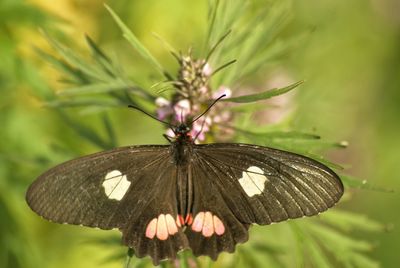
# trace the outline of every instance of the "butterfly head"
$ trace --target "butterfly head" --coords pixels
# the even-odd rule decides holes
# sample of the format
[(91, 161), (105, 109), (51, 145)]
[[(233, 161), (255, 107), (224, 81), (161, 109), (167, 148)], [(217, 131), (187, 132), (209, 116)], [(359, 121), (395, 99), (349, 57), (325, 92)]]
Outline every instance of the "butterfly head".
[(189, 133), (191, 130), (189, 126), (183, 123), (179, 125), (175, 128), (175, 132), (179, 135), (185, 135), (189, 134)]
[(176, 136), (176, 139), (182, 141), (191, 141), (192, 139), (191, 133), (191, 129), (187, 124), (183, 123), (181, 123), (181, 124), (175, 127), (174, 128), (173, 130)]
[[(200, 135), (204, 125), (204, 122), (203, 124), (200, 131), (193, 137), (192, 137), (191, 133), (192, 127), (195, 122), (202, 117), (221, 99), (227, 95), (223, 94), (212, 102), (205, 111), (193, 119), (188, 123), (185, 123), (183, 119), (183, 115), (181, 115), (181, 122), (180, 124), (176, 126), (171, 123), (164, 121), (156, 117), (137, 106), (132, 105), (128, 105), (128, 107), (138, 110), (152, 118), (168, 126), (176, 136), (176, 141), (181, 142), (194, 142), (199, 136)], [(167, 140), (171, 141), (168, 137)], [(167, 137), (169, 136), (163, 135)]]

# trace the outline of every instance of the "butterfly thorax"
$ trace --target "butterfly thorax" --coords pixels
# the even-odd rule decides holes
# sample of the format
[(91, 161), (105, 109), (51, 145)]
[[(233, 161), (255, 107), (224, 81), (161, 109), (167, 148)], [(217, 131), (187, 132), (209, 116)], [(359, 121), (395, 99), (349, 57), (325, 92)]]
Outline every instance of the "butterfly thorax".
[(190, 128), (184, 124), (180, 124), (175, 130), (176, 135), (175, 139), (172, 143), (171, 147), (174, 161), (176, 165), (181, 166), (188, 164), (188, 161), (191, 157), (193, 141), (192, 137), (190, 134)]

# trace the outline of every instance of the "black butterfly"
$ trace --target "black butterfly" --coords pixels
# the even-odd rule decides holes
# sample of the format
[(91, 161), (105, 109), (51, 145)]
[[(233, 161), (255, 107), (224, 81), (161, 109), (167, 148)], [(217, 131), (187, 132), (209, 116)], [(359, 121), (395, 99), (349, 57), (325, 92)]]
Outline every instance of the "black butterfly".
[(42, 174), (28, 189), (26, 199), (31, 209), (46, 219), (59, 223), (66, 223), (108, 229), (118, 228), (123, 233), (123, 243), (133, 249), (138, 257), (150, 256), (155, 264), (164, 259), (174, 259), (179, 250), (190, 248), (196, 256), (207, 255), (215, 260), (222, 251), (233, 252), (237, 243), (242, 243), (248, 240), (248, 229), (251, 224), (267, 225), (276, 222), (318, 214), (333, 206), (343, 194), (343, 185), (338, 176), (326, 166), (305, 156), (261, 146), (235, 143), (195, 144), (189, 133), (191, 129), (184, 124), (173, 129), (177, 137), (168, 145), (145, 145), (124, 147), (97, 153), (66, 162), (55, 167)]

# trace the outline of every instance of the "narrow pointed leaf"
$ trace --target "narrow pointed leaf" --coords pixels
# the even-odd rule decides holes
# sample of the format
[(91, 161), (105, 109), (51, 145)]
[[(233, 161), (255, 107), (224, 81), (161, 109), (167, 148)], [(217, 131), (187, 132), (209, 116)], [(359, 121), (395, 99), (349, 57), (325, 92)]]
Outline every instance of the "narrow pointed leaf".
[[(339, 255), (345, 251), (348, 255), (351, 255), (353, 251), (357, 251), (362, 252), (369, 251), (372, 249), (372, 245), (368, 242), (363, 240), (357, 240), (349, 236), (348, 234), (342, 233), (330, 227), (319, 224), (308, 224), (307, 228), (313, 236), (317, 238), (321, 241), (326, 245), (326, 249), (337, 255), (340, 257), (346, 258), (347, 256)], [(334, 247), (328, 247), (333, 244), (337, 245)], [(340, 251), (336, 251), (336, 248), (340, 248)]]
[(165, 75), (165, 72), (161, 65), (143, 45), (137, 38), (133, 33), (119, 17), (109, 6), (105, 4), (106, 9), (107, 9), (112, 16), (115, 21), (123, 32), (123, 35), (139, 54), (151, 63), (155, 69), (161, 73), (163, 75)]
[(96, 44), (88, 35), (85, 35), (85, 38), (88, 45), (92, 53), (93, 59), (98, 62), (98, 63), (109, 76), (115, 78), (115, 69), (112, 64), (112, 62), (105, 54)]
[(103, 123), (106, 130), (107, 135), (110, 143), (112, 147), (117, 147), (117, 140), (115, 131), (110, 121), (109, 115), (105, 114), (102, 116)]
[(91, 128), (80, 123), (76, 120), (71, 119), (67, 114), (60, 110), (58, 110), (58, 112), (63, 121), (76, 131), (79, 135), (92, 143), (102, 149), (109, 149), (113, 148), (111, 144), (106, 141), (100, 136), (99, 137), (98, 133)]
[(307, 238), (304, 244), (305, 247), (309, 253), (310, 257), (310, 261), (314, 264), (314, 267), (323, 268), (331, 268), (335, 267), (331, 265), (328, 258), (327, 257), (324, 253), (321, 247), (317, 244), (315, 240)]
[(90, 64), (86, 62), (78, 56), (70, 49), (63, 46), (55, 40), (45, 33), (44, 34), (44, 35), (47, 40), (57, 52), (58, 53), (62, 56), (67, 63), (75, 67), (87, 75), (96, 79), (100, 81), (106, 81), (107, 76), (105, 76), (105, 74), (101, 69), (94, 67), (97, 65)]
[(228, 98), (220, 100), (222, 101), (240, 103), (245, 103), (254, 102), (262, 100), (265, 100), (275, 96), (281, 95), (295, 88), (304, 82), (305, 81), (300, 81), (293, 84), (283, 88), (277, 88), (273, 89), (260, 93), (253, 94), (236, 97)]
[(360, 230), (372, 232), (380, 232), (384, 231), (385, 227), (384, 225), (376, 221), (369, 218), (366, 215), (358, 214), (337, 209), (321, 215), (321, 219), (344, 231), (348, 232), (353, 231), (360, 231)]
[(263, 133), (255, 132), (251, 132), (246, 130), (236, 129), (238, 132), (247, 135), (258, 137), (269, 139), (273, 139), (277, 138), (282, 139), (320, 139), (320, 136), (313, 134), (295, 131), (281, 131), (261, 132)]
[(78, 87), (70, 88), (68, 88), (64, 90), (59, 92), (60, 95), (71, 96), (71, 95), (75, 95), (92, 94), (107, 93), (116, 91), (120, 91), (127, 90), (127, 89), (134, 90), (135, 86), (132, 84), (128, 84), (122, 81), (112, 81), (114, 82), (106, 83), (99, 83), (86, 85)]
[(378, 268), (382, 266), (377, 262), (373, 260), (362, 254), (354, 254), (352, 255), (352, 259), (351, 261), (354, 267), (373, 268)]
[(348, 187), (360, 189), (369, 190), (380, 192), (393, 193), (394, 191), (395, 190), (391, 189), (381, 187), (374, 185), (373, 185), (366, 180), (361, 180), (357, 178), (350, 176), (346, 175), (341, 177), (344, 184)]
[(35, 48), (36, 53), (46, 61), (51, 64), (54, 68), (63, 73), (67, 76), (69, 77), (68, 82), (75, 84), (80, 83), (87, 82), (87, 79), (85, 78), (83, 73), (77, 69), (74, 68), (70, 65), (63, 61), (62, 61), (51, 55), (38, 48)]
[(86, 107), (90, 106), (111, 107), (115, 107), (123, 105), (123, 103), (118, 101), (112, 100), (108, 98), (103, 100), (98, 99), (96, 100), (92, 98), (85, 99), (79, 98), (81, 99), (70, 99), (64, 100), (60, 99), (44, 102), (44, 106), (56, 108), (59, 107), (67, 108), (68, 107), (72, 108), (73, 107)]

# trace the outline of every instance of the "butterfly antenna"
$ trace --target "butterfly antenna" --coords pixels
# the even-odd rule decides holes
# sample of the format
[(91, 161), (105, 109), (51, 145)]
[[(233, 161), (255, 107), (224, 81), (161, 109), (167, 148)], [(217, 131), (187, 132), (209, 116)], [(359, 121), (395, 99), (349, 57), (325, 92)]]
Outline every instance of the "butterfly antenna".
[(176, 127), (167, 122), (160, 119), (156, 117), (142, 109), (136, 106), (132, 105), (128, 105), (128, 107), (139, 111), (145, 114), (153, 119), (166, 125), (173, 130), (174, 134), (175, 132), (175, 130), (174, 130)]
[(219, 100), (226, 96), (226, 94), (224, 94), (222, 95), (213, 101), (213, 102), (203, 113), (198, 116), (193, 120), (192, 120), (191, 124), (192, 124), (208, 112)]
[(202, 132), (207, 119), (207, 115), (204, 119), (203, 123), (202, 123), (200, 131), (197, 133), (196, 134), (196, 135), (193, 140), (196, 141), (199, 136)]

